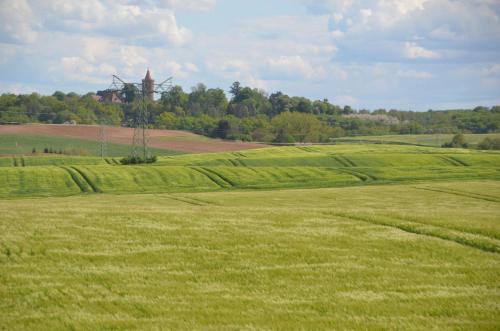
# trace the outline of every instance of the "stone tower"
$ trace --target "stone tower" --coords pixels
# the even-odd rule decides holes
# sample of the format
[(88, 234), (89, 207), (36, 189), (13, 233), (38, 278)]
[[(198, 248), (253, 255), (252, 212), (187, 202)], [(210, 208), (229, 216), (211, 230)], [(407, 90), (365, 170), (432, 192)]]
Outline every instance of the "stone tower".
[(151, 101), (154, 101), (154, 81), (151, 77), (151, 75), (149, 69), (148, 69), (145, 77), (142, 81), (142, 86), (144, 93), (145, 97)]

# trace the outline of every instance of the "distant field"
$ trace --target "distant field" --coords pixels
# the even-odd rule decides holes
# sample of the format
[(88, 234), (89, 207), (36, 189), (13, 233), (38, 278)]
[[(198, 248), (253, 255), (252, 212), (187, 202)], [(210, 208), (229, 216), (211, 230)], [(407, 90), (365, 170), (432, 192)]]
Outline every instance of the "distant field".
[[(72, 150), (76, 149), (88, 152), (92, 156), (101, 156), (101, 143), (97, 141), (63, 137), (40, 135), (24, 135), (0, 134), (0, 155), (4, 154), (21, 155), (30, 155), (34, 147), (39, 154), (42, 153), (45, 147), (57, 150)], [(131, 146), (122, 144), (107, 143), (107, 150), (106, 155), (110, 157), (122, 157), (130, 154)], [(151, 151), (154, 155), (171, 155), (182, 154), (182, 152), (172, 150), (152, 148)]]
[[(187, 131), (150, 129), (148, 133), (150, 140), (150, 146), (155, 149), (167, 150), (167, 152), (162, 154), (159, 151), (157, 155), (171, 154), (170, 150), (185, 153), (196, 153), (215, 152), (234, 151), (259, 148), (265, 147), (265, 145), (225, 140), (207, 138)], [(98, 125), (67, 125), (45, 124), (30, 124), (28, 125), (0, 125), (0, 141), (4, 135), (29, 136), (44, 136), (57, 138), (85, 140), (96, 143), (100, 141), (100, 130)], [(106, 136), (108, 141), (113, 144), (126, 145), (131, 145), (134, 130), (131, 128), (106, 126)], [(9, 149), (16, 151), (18, 150), (9, 145)]]
[(500, 153), (458, 149), (447, 149), (411, 146), (373, 144), (369, 145), (306, 146), (298, 147), (278, 147), (226, 153), (190, 154), (159, 157), (158, 163), (148, 166), (120, 166), (117, 158), (49, 156), (41, 157), (0, 157), (0, 197), (9, 198), (25, 196), (61, 196), (85, 193), (148, 193), (258, 189), (272, 189), (330, 187), (420, 182), (428, 180), (477, 179), (500, 179)]
[(10, 330), (109, 329), (242, 330), (323, 330), (327, 329), (382, 330), (499, 330), (500, 258), (499, 181), (469, 181), (300, 190), (123, 195), (101, 194), (56, 198), (0, 200), (0, 329)]
[[(372, 136), (342, 137), (334, 140), (342, 143), (359, 142), (392, 143), (403, 143), (428, 146), (439, 147), (443, 144), (451, 141), (454, 135), (452, 134), (421, 134), (417, 135), (394, 135)], [(466, 140), (471, 147), (475, 147), (479, 143), (487, 137), (494, 138), (500, 138), (500, 133), (495, 133), (491, 134), (465, 134)]]

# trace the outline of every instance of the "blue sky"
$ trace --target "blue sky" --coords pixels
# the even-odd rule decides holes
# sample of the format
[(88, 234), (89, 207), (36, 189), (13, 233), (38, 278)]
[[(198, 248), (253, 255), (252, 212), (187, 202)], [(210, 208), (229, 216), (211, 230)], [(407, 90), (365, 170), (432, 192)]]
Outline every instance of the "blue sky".
[(52, 0), (0, 0), (0, 92), (52, 94), (56, 90), (81, 93), (108, 88), (113, 73), (129, 81), (139, 81), (149, 67), (155, 79), (161, 80), (170, 76), (187, 91), (198, 82), (228, 90), (233, 81), (239, 81), (244, 85), (262, 89), (269, 93), (277, 91), (317, 99), (327, 98), (335, 104), (371, 109), (380, 108), (410, 110), (461, 108), (479, 105), (491, 106), (500, 104), (500, 0), (251, 0), (132, 0), (124, 1), (98, 0), (76, 1)]

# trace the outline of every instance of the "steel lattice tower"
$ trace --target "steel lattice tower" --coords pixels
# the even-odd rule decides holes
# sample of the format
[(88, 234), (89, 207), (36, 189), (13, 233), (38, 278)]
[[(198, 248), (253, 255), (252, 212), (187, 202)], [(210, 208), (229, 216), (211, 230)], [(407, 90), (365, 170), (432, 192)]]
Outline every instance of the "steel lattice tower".
[(149, 118), (148, 106), (154, 101), (154, 95), (169, 91), (172, 87), (172, 76), (159, 84), (155, 84), (150, 75), (149, 68), (145, 78), (141, 83), (127, 83), (114, 74), (113, 77), (113, 81), (110, 87), (107, 91), (109, 93), (115, 93), (122, 95), (129, 93), (134, 93), (134, 98), (139, 97), (137, 113), (133, 123), (134, 130), (131, 155), (133, 157), (138, 157), (142, 156), (145, 160), (150, 157), (149, 148), (148, 124)]

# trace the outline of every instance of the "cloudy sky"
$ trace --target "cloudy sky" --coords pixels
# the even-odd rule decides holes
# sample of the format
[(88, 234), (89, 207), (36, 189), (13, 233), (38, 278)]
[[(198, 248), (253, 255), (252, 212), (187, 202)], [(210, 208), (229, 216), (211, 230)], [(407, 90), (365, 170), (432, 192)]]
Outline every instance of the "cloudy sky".
[(170, 76), (187, 91), (198, 82), (228, 90), (231, 83), (237, 80), (244, 85), (260, 88), (270, 93), (279, 90), (288, 94), (320, 99), (327, 98), (335, 104), (371, 109), (386, 108), (425, 110), (500, 104), (500, 0), (177, 0), (84, 0), (0, 0), (0, 92), (52, 94), (56, 90), (84, 93), (109, 87), (113, 73), (129, 81), (139, 81), (149, 67), (155, 79), (161, 80)]

